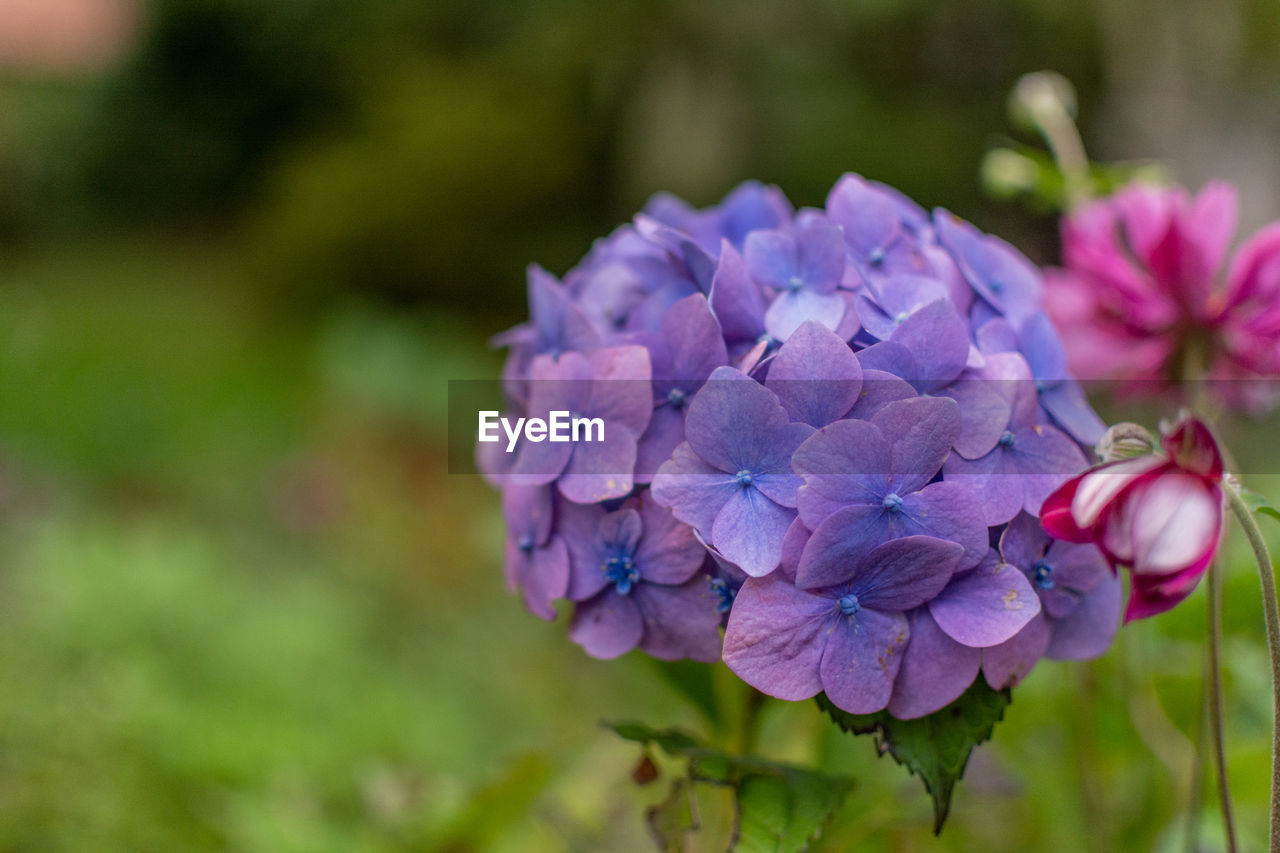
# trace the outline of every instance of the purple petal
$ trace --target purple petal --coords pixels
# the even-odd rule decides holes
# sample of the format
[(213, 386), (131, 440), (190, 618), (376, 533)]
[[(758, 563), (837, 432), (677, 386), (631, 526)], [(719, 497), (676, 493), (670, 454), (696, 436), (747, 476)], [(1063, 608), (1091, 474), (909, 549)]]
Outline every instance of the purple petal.
[(775, 573), (763, 578), (749, 578), (737, 593), (725, 633), (723, 658), (727, 666), (744, 681), (765, 693), (789, 701), (808, 699), (821, 691), (820, 665), (830, 626), (839, 613), (830, 599), (799, 590), (787, 580)]
[(997, 526), (1011, 520), (1023, 510), (1024, 492), (1021, 474), (1009, 451), (1002, 447), (998, 446), (982, 458), (970, 460), (954, 455), (948, 458), (943, 468), (945, 481), (960, 484), (969, 489), (974, 496), (984, 524), (988, 526)]
[(706, 534), (710, 533), (716, 516), (733, 495), (742, 488), (733, 476), (709, 465), (696, 455), (687, 442), (676, 447), (671, 459), (660, 467), (653, 479), (650, 493), (654, 501), (671, 509), (676, 517)]
[(999, 690), (1016, 686), (1032, 669), (1048, 647), (1050, 632), (1049, 622), (1043, 614), (1037, 614), (1019, 633), (1002, 644), (982, 649), (982, 671), (989, 685), (994, 689)]
[(531, 543), (537, 545), (545, 543), (550, 535), (552, 520), (552, 494), (550, 489), (545, 487), (508, 486), (503, 490), (502, 497), (503, 516), (509, 532), (515, 541), (527, 536)]
[(800, 274), (807, 287), (819, 293), (832, 293), (842, 279), (845, 265), (845, 246), (842, 231), (818, 215), (808, 216), (803, 214), (798, 220), (795, 232), (798, 266)]
[(831, 331), (820, 324), (810, 321), (800, 326), (788, 339), (770, 363), (766, 386), (778, 396), (792, 419), (821, 427), (845, 415), (859, 399), (862, 386), (862, 371), (857, 358), (847, 344)]
[(685, 417), (684, 410), (665, 405), (654, 409), (649, 425), (638, 443), (635, 467), (635, 482), (642, 484), (650, 482), (660, 466), (670, 458), (676, 449), (684, 440), (685, 433), (684, 429)]
[(644, 626), (640, 611), (631, 596), (620, 595), (610, 588), (595, 597), (578, 604), (569, 627), (569, 638), (583, 647), (586, 652), (593, 657), (604, 659), (616, 658), (636, 647), (644, 634)]
[(810, 589), (826, 588), (847, 582), (851, 578), (858, 561), (890, 537), (885, 517), (887, 513), (880, 505), (864, 505), (843, 506), (815, 526), (813, 533), (805, 543), (796, 572), (797, 585)]
[(898, 377), (914, 385), (921, 375), (921, 369), (919, 363), (910, 349), (905, 345), (889, 341), (883, 341), (858, 351), (857, 355), (865, 374), (869, 370), (878, 371)]
[(875, 414), (871, 422), (893, 443), (891, 467), (895, 488), (901, 494), (915, 491), (927, 483), (940, 469), (960, 431), (960, 407), (952, 400), (939, 397), (920, 397), (889, 404)]
[(605, 587), (606, 581), (600, 567), (605, 558), (599, 533), (600, 522), (606, 515), (605, 509), (597, 505), (581, 505), (562, 502), (558, 516), (558, 534), (567, 546), (570, 562), (570, 576), (566, 592), (567, 597), (575, 601), (582, 601), (594, 596)]
[(940, 299), (916, 311), (894, 330), (888, 341), (907, 347), (919, 365), (919, 376), (903, 376), (921, 388), (940, 388), (955, 379), (965, 368), (970, 348), (966, 324), (957, 313), (949, 299)]
[(803, 423), (789, 423), (776, 432), (752, 468), (754, 486), (771, 500), (784, 507), (795, 508), (797, 501), (797, 491), (802, 484), (801, 478), (793, 472), (791, 461), (796, 449), (815, 433), (813, 428)]
[(606, 424), (606, 432), (622, 427), (635, 436), (642, 435), (652, 413), (651, 369), (648, 351), (643, 346), (621, 346), (597, 350), (588, 355), (592, 371), (591, 396), (586, 409), (590, 416), (603, 418)]
[(1025, 575), (1016, 568), (1002, 561), (992, 550), (977, 568), (954, 578), (942, 592), (929, 603), (929, 609), (938, 626), (953, 639), (967, 646), (986, 647), (997, 645), (1013, 638), (1040, 610), (1040, 601)]
[(827, 197), (826, 204), (827, 215), (832, 222), (842, 227), (846, 241), (860, 255), (865, 256), (877, 249), (883, 250), (893, 243), (901, 231), (901, 225), (891, 201), (868, 186), (867, 182), (858, 175), (846, 174), (840, 178)]
[(705, 551), (694, 535), (692, 528), (677, 521), (670, 510), (649, 500), (641, 499), (638, 503), (638, 518), (642, 527), (634, 552), (634, 561), (645, 583), (675, 585), (684, 583), (697, 573), (705, 558)]
[(763, 576), (776, 568), (781, 558), (783, 537), (795, 516), (795, 511), (779, 506), (752, 487), (740, 487), (717, 514), (711, 533), (711, 543), (727, 558), (753, 577)]
[(848, 414), (851, 419), (869, 420), (879, 411), (890, 403), (900, 400), (910, 399), (918, 396), (917, 391), (906, 381), (892, 374), (879, 370), (871, 370), (863, 369), (861, 389), (858, 400)]
[(573, 452), (558, 482), (559, 492), (571, 501), (579, 503), (593, 503), (625, 496), (632, 490), (637, 445), (634, 435), (621, 425), (615, 424), (606, 429), (603, 441), (593, 442), (583, 441), (562, 446), (573, 447)]
[(686, 420), (686, 437), (691, 446), (702, 459), (726, 472), (735, 473), (741, 470), (750, 470), (770, 444), (774, 434), (790, 421), (785, 410), (772, 392), (734, 368), (722, 367), (717, 369), (689, 405)]
[(749, 274), (758, 284), (778, 290), (787, 290), (793, 278), (798, 279), (801, 275), (797, 260), (797, 248), (795, 240), (791, 235), (782, 231), (758, 231), (748, 234), (744, 242), (742, 256)]
[(1083, 598), (1071, 613), (1065, 617), (1052, 622), (1052, 632), (1046, 654), (1049, 658), (1076, 660), (1097, 657), (1108, 649), (1118, 627), (1122, 601), (1120, 577), (1108, 574), (1097, 587)]
[(1023, 496), (1023, 507), (1028, 513), (1037, 514), (1048, 496), (1070, 478), (1083, 472), (1088, 466), (1088, 462), (1076, 443), (1065, 434), (1050, 426), (1037, 426), (1017, 431), (1013, 449)]
[(784, 289), (773, 301), (765, 312), (764, 321), (765, 331), (776, 340), (787, 340), (795, 330), (807, 321), (814, 321), (833, 330), (839, 327), (846, 310), (846, 301), (842, 295), (834, 293), (819, 293), (807, 288), (793, 291)]
[(509, 537), (506, 543), (506, 561), (508, 584), (521, 590), (524, 603), (529, 612), (543, 619), (552, 620), (556, 614), (550, 602), (565, 597), (570, 577), (570, 559), (564, 542), (557, 537), (552, 539), (543, 547), (537, 547), (527, 552)]
[(830, 700), (844, 711), (857, 714), (873, 713), (884, 708), (888, 703), (909, 635), (908, 621), (901, 613), (886, 614), (864, 608), (854, 616), (835, 619), (822, 656), (820, 669), (822, 686)]
[(760, 288), (749, 275), (741, 255), (726, 241), (722, 246), (718, 265), (712, 282), (709, 301), (727, 342), (749, 341), (754, 343), (764, 332), (764, 317), (766, 302)]
[(840, 505), (872, 502), (879, 503), (888, 490), (888, 470), (892, 455), (892, 447), (877, 427), (868, 421), (842, 420), (820, 429), (796, 449), (792, 459), (792, 467), (806, 482), (797, 495), (797, 506), (806, 524), (813, 529)]
[(979, 294), (992, 305), (1004, 313), (1016, 325), (1039, 309), (1041, 285), (1037, 271), (1025, 258), (1005, 242), (979, 231), (971, 225), (943, 210), (935, 210), (933, 220), (939, 242), (952, 254), (965, 277)]
[(938, 627), (928, 609), (922, 608), (913, 613), (910, 622), (910, 639), (895, 680), (888, 707), (890, 714), (899, 719), (912, 719), (926, 715), (945, 707), (965, 692), (977, 676), (981, 662), (982, 651), (956, 642)]
[(721, 331), (707, 299), (699, 293), (678, 301), (662, 316), (661, 333), (670, 354), (670, 374), (662, 377), (685, 383), (703, 381), (717, 367), (728, 364), (728, 357)]
[(895, 536), (921, 534), (955, 542), (963, 547), (965, 554), (961, 567), (975, 565), (985, 556), (988, 546), (987, 526), (981, 517), (981, 510), (972, 492), (961, 484), (944, 481), (929, 484), (917, 493), (903, 496), (904, 504), (901, 512), (896, 514), (902, 519), (891, 528)]
[(588, 352), (601, 345), (601, 335), (587, 317), (549, 273), (534, 264), (528, 268), (528, 293), (531, 322), (537, 333), (537, 352), (550, 353), (554, 356), (570, 351)]
[(1004, 380), (994, 379), (985, 370), (978, 372), (968, 371), (939, 394), (954, 400), (960, 405), (961, 428), (954, 444), (956, 452), (967, 459), (976, 459), (989, 453), (996, 445), (1011, 419), (1011, 408), (1006, 391), (1012, 391)]
[[(1041, 559), (1050, 540), (1037, 517), (1023, 512), (1011, 520), (1001, 537), (999, 545), (999, 551), (1003, 560), (1029, 574), (1035, 562)], [(1094, 548), (1090, 545), (1083, 547)]]
[(1080, 386), (1075, 381), (1064, 381), (1050, 385), (1039, 394), (1040, 403), (1052, 418), (1078, 441), (1087, 445), (1095, 445), (1105, 433), (1106, 425), (1090, 406)]
[(717, 611), (715, 598), (704, 577), (699, 575), (678, 586), (643, 583), (634, 588), (633, 596), (644, 623), (644, 634), (639, 646), (651, 656), (664, 660), (687, 658), (710, 663), (719, 660), (721, 651), (720, 623), (722, 618)]
[(849, 582), (864, 606), (887, 612), (903, 612), (931, 600), (945, 588), (958, 564), (963, 551), (958, 544), (926, 536), (910, 536), (889, 541), (857, 559)]

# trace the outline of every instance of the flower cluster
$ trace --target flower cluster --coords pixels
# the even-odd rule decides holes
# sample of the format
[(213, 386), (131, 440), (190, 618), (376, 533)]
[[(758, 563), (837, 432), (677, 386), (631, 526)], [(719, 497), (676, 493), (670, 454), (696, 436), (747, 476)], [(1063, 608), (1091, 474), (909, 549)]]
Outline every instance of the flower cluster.
[(1161, 436), (1164, 455), (1146, 454), (1105, 463), (1066, 482), (1048, 498), (1041, 511), (1044, 529), (1056, 538), (1067, 542), (1096, 544), (1114, 568), (1124, 565), (1130, 569), (1131, 591), (1124, 621), (1152, 616), (1168, 610), (1190, 595), (1209, 566), (1221, 541), (1223, 526), (1223, 458), (1207, 426), (1196, 418), (1185, 418)]
[(1083, 658), (1103, 652), (1120, 618), (1119, 584), (1096, 547), (1049, 540), (1037, 517), (1045, 498), (1089, 464), (1085, 451), (1105, 430), (1069, 373), (1059, 337), (1043, 311), (1040, 273), (1011, 247), (944, 211), (927, 212), (888, 187), (846, 174), (820, 209), (795, 210), (778, 189), (748, 182), (712, 209), (696, 210), (671, 197), (657, 197), (631, 222), (602, 240), (561, 282), (536, 267), (529, 274), (530, 320), (497, 338), (511, 349), (503, 376), (511, 417), (546, 418), (558, 410), (605, 423), (603, 441), (542, 442), (525, 434), (508, 454), (497, 444), (480, 445), (480, 467), (503, 491), (507, 530), (507, 579), (533, 613), (551, 619), (556, 598), (575, 602), (569, 635), (595, 657), (614, 657), (637, 647), (659, 658), (723, 659), (748, 684), (785, 700), (825, 694), (846, 711), (913, 718), (945, 707), (981, 675), (996, 689), (1014, 685), (1042, 657)]
[(1205, 367), (1220, 400), (1235, 403), (1261, 403), (1275, 401), (1275, 379), (1280, 378), (1280, 223), (1272, 223), (1240, 246), (1220, 279), (1237, 216), (1237, 195), (1230, 185), (1212, 182), (1193, 198), (1181, 187), (1162, 188), (1139, 184), (1130, 185), (1113, 196), (1087, 205), (1062, 221), (1064, 270), (1046, 270), (1046, 305), (1062, 333), (1078, 343), (1070, 351), (1070, 366), (1078, 377), (1118, 379), (1160, 390), (1173, 381), (1201, 378), (1187, 373), (1190, 358), (1197, 373)]

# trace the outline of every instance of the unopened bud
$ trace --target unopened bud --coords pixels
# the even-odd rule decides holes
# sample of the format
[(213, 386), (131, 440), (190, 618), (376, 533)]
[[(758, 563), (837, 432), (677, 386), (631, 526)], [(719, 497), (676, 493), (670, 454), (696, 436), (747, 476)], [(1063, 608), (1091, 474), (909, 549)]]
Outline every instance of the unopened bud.
[(1122, 459), (1151, 455), (1155, 450), (1155, 440), (1149, 431), (1140, 425), (1128, 422), (1121, 422), (1110, 427), (1096, 446), (1096, 452), (1103, 462), (1110, 462)]

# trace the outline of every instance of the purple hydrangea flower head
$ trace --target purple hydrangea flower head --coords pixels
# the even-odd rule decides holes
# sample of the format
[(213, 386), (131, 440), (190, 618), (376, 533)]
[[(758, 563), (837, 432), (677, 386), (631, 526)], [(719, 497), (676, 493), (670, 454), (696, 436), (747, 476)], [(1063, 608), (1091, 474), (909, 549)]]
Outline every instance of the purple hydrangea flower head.
[(750, 575), (759, 576), (774, 570), (780, 560), (783, 535), (795, 516), (796, 492), (800, 482), (790, 467), (793, 452), (814, 430), (806, 424), (792, 422), (775, 394), (733, 367), (718, 368), (689, 405), (685, 427), (686, 439), (655, 475), (652, 485), (653, 500), (672, 509), (678, 519), (695, 527), (712, 546)]
[(498, 338), (512, 349), (504, 373), (510, 416), (549, 419), (554, 410), (605, 422), (604, 440), (538, 441), (526, 432), (513, 446), (488, 444), (476, 452), (481, 471), (502, 490), (508, 530), (507, 574), (532, 612), (551, 619), (557, 597), (576, 602), (570, 634), (593, 655), (610, 658), (637, 647), (657, 657), (715, 659), (719, 624), (726, 627), (725, 659), (745, 680), (776, 696), (801, 699), (824, 689), (841, 708), (914, 718), (943, 708), (982, 674), (995, 686), (1014, 682), (1042, 655), (1083, 657), (1110, 642), (1114, 581), (1081, 569), (1090, 554), (1042, 539), (1035, 516), (1046, 493), (1082, 469), (1102, 426), (1067, 369), (1061, 340), (1046, 318), (1039, 271), (1013, 249), (942, 210), (929, 213), (893, 189), (851, 174), (840, 178), (821, 210), (795, 210), (776, 187), (745, 183), (713, 207), (698, 210), (672, 196), (657, 196), (631, 221), (599, 241), (561, 283), (535, 267), (530, 274), (530, 321)]
[(720, 647), (718, 602), (701, 571), (707, 554), (689, 527), (676, 521), (669, 511), (648, 500), (632, 498), (612, 513), (599, 506), (566, 505), (561, 525), (573, 565), (566, 595), (577, 603), (569, 636), (594, 657), (614, 658), (638, 646), (654, 657), (665, 659), (688, 657), (708, 662), (718, 659)]
[(1010, 522), (1001, 537), (1000, 550), (1002, 560), (1023, 572), (1041, 599), (1041, 611), (1015, 636), (1003, 643), (984, 649), (982, 667), (985, 678), (992, 687), (999, 689), (1015, 685), (1027, 675), (1040, 657), (1046, 656), (1052, 659), (1086, 659), (1098, 656), (1109, 646), (1119, 624), (1122, 597), (1119, 578), (1112, 572), (1100, 551), (1091, 545), (1069, 543), (1051, 539), (1034, 516), (1023, 513)]
[(782, 572), (747, 580), (739, 592), (725, 633), (724, 658), (727, 665), (746, 682), (766, 693), (785, 699), (806, 699), (822, 691), (839, 707), (852, 713), (870, 713), (883, 709), (889, 702), (910, 634), (907, 612), (929, 600), (945, 587), (963, 551), (956, 543), (917, 535), (881, 544), (845, 566), (835, 583), (813, 586), (787, 578)]

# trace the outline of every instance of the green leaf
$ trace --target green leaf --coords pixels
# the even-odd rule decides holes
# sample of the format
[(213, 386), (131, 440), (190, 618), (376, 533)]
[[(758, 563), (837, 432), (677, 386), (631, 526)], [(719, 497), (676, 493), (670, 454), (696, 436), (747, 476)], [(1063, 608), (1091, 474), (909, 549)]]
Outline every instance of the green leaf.
[(685, 779), (675, 779), (668, 795), (662, 802), (649, 808), (646, 813), (646, 819), (651, 833), (660, 849), (665, 853), (680, 853), (684, 848), (684, 837), (689, 832), (698, 830), (700, 825), (697, 814), (691, 783)]
[(806, 849), (841, 803), (852, 787), (849, 779), (827, 777), (813, 772), (787, 768), (779, 775), (750, 775), (744, 778), (738, 787), (738, 818), (735, 841), (731, 849), (736, 853), (799, 853)]
[(1251, 511), (1280, 520), (1280, 510), (1271, 505), (1266, 497), (1260, 494), (1241, 487), (1240, 494), (1246, 505)]
[(952, 793), (957, 782), (961, 778), (973, 747), (988, 739), (1011, 699), (1009, 691), (994, 691), (980, 677), (963, 695), (949, 705), (932, 714), (912, 720), (898, 720), (884, 711), (869, 715), (851, 715), (834, 706), (823, 693), (817, 697), (819, 706), (844, 730), (856, 734), (875, 733), (881, 753), (888, 752), (911, 772), (920, 776), (933, 801), (935, 834), (940, 832), (949, 812)]
[[(605, 726), (626, 739), (658, 747), (672, 757), (688, 759), (688, 783), (702, 782), (734, 788), (737, 813), (732, 850), (736, 853), (799, 853), (805, 849), (851, 790), (854, 782), (848, 777), (828, 775), (755, 757), (736, 756), (711, 748), (680, 729), (655, 729), (636, 722), (605, 722)], [(663, 851), (681, 849), (673, 845), (689, 828), (677, 800), (681, 795), (674, 786), (666, 801), (650, 811), (649, 824)]]

